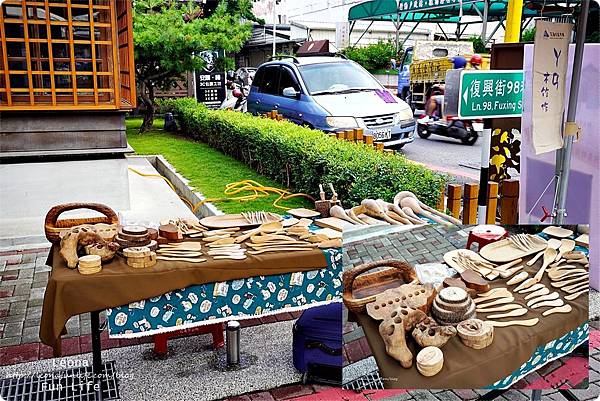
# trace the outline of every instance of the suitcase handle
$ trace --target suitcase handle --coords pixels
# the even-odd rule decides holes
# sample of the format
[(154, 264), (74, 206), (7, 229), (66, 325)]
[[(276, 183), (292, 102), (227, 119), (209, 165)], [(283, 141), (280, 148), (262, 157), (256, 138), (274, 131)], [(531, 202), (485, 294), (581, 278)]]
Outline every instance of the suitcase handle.
[(312, 349), (317, 348), (330, 355), (334, 356), (338, 356), (342, 354), (342, 350), (341, 348), (337, 349), (332, 348), (328, 346), (321, 342), (313, 341), (314, 342), (309, 342), (305, 345), (307, 349)]
[[(361, 274), (378, 267), (390, 267), (399, 270), (402, 277), (407, 284), (418, 280), (416, 273), (413, 267), (401, 260), (381, 260), (359, 265), (343, 272), (343, 300), (349, 310), (356, 313), (364, 312), (366, 305), (375, 300), (375, 295), (357, 299), (353, 295), (353, 284), (357, 277)], [(377, 282), (378, 277), (384, 272), (391, 270), (387, 269), (382, 271), (377, 272), (361, 277), (361, 285), (368, 286)]]

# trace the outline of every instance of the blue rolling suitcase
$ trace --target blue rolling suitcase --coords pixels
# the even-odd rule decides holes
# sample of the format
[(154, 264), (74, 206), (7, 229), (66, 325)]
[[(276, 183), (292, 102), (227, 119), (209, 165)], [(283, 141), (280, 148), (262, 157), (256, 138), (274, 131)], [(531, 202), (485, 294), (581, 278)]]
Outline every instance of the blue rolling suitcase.
[(294, 325), (293, 332), (293, 364), (303, 374), (302, 382), (313, 381), (336, 385), (341, 385), (342, 373), (342, 302), (334, 302), (327, 305), (311, 308), (304, 311)]

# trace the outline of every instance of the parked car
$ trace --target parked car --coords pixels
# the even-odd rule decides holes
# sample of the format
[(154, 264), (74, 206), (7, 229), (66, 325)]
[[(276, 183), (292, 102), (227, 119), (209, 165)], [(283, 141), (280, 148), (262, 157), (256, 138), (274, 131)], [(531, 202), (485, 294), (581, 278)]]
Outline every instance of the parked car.
[(301, 125), (328, 132), (334, 132), (345, 129), (362, 128), (365, 135), (372, 135), (375, 142), (383, 142), (386, 147), (400, 148), (406, 144), (414, 141), (415, 121), (410, 106), (386, 90), (373, 76), (357, 63), (338, 56), (306, 56), (302, 57), (285, 57), (264, 63), (258, 68), (248, 96), (248, 111), (256, 115), (276, 110), (287, 119)]

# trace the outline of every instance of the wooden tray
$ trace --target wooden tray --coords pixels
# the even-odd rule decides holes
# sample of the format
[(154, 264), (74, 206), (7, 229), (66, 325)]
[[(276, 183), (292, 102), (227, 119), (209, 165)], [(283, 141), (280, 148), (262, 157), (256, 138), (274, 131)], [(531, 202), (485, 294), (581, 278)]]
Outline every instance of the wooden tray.
[[(391, 288), (397, 288), (414, 280), (418, 280), (416, 273), (413, 267), (406, 263), (398, 260), (380, 260), (353, 267), (343, 272), (343, 278), (344, 287), (343, 294), (343, 299), (348, 309), (356, 313), (364, 312), (367, 304), (374, 301), (377, 294), (379, 294)], [(387, 269), (381, 270), (371, 273), (363, 274), (370, 270), (383, 267), (390, 267)]]
[(545, 228), (542, 232), (552, 237), (561, 238), (565, 238), (569, 237), (573, 234), (572, 230), (565, 229), (561, 227), (551, 226)]
[(328, 217), (326, 218), (316, 219), (315, 224), (320, 227), (327, 228), (342, 232), (345, 229), (350, 228), (356, 226), (351, 223), (341, 219), (334, 217)]
[[(253, 227), (261, 225), (249, 223), (241, 214), (224, 214), (226, 215), (213, 216), (207, 217), (200, 220), (200, 224), (206, 227), (215, 229), (237, 227)], [(273, 214), (269, 214), (270, 217), (269, 222), (281, 221), (282, 217), (278, 215)]]
[(531, 236), (531, 239), (539, 243), (539, 245), (527, 251), (522, 250), (513, 246), (511, 242), (507, 239), (505, 239), (495, 242), (489, 244), (480, 249), (479, 253), (481, 256), (489, 261), (499, 263), (505, 263), (543, 251), (547, 246), (547, 241), (539, 236)]
[(321, 215), (319, 212), (312, 210), (304, 208), (298, 208), (294, 209), (286, 210), (288, 211), (286, 212), (293, 216), (299, 218), (309, 218), (316, 217)]

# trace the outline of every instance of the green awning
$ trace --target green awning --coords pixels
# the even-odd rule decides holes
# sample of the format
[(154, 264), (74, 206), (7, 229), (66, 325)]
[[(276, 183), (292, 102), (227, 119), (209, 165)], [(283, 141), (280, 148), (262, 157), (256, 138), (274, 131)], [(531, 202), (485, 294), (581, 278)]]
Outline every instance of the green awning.
[[(397, 5), (396, 0), (371, 0), (351, 7), (347, 16), (350, 22), (358, 20), (379, 21), (429, 22), (446, 23), (459, 23), (461, 0), (400, 0)], [(508, 0), (488, 0), (488, 21), (499, 21), (505, 18), (507, 12)], [(462, 0), (462, 16), (483, 16), (484, 1)], [(539, 5), (544, 2), (539, 0), (526, 0), (523, 10), (522, 18), (536, 17), (541, 16)], [(543, 16), (560, 15), (563, 11), (558, 11), (554, 13), (547, 11), (553, 9), (547, 6), (565, 5), (563, 2), (549, 0), (545, 2), (546, 9)], [(571, 7), (580, 2), (573, 0), (569, 3)]]

